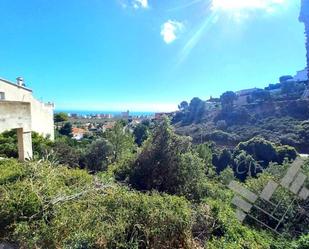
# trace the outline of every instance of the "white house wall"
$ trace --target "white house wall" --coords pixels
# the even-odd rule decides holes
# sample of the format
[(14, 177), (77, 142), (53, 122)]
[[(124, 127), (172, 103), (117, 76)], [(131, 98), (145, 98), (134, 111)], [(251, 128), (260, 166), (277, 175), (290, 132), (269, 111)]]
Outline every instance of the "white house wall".
[[(54, 129), (53, 112), (54, 108), (53, 104), (46, 104), (39, 101), (34, 98), (32, 94), (32, 91), (26, 88), (16, 85), (5, 80), (0, 79), (0, 92), (5, 92), (5, 101), (16, 101), (21, 102), (30, 103), (31, 117), (31, 129), (36, 132), (46, 137), (51, 137), (49, 138), (54, 139)], [(0, 118), (1, 120), (1, 113)]]
[(30, 103), (25, 102), (7, 101), (0, 101), (0, 133), (9, 130), (13, 129), (22, 128), (26, 131), (31, 131), (31, 110)]

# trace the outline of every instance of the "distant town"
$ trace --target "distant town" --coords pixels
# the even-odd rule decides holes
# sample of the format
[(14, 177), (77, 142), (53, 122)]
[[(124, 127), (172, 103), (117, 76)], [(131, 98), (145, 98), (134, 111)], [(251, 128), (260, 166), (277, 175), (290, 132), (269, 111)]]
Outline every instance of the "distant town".
[(103, 112), (93, 111), (56, 111), (56, 113), (64, 112), (68, 114), (69, 117), (73, 119), (149, 119), (154, 118), (154, 117), (156, 113), (149, 112), (145, 112), (135, 113), (137, 112), (132, 113), (128, 110), (124, 112), (107, 112), (101, 111)]
[[(114, 127), (117, 121), (121, 120), (127, 123), (126, 127), (133, 130), (136, 126), (144, 122), (149, 122), (157, 120), (161, 120), (165, 116), (173, 116), (174, 112), (166, 113), (168, 112), (152, 113), (147, 113), (139, 115), (135, 113), (131, 114), (129, 110), (128, 111), (113, 114), (109, 113), (102, 113), (80, 112), (76, 113), (64, 112), (56, 112), (56, 116), (58, 114), (64, 113), (67, 115), (69, 123), (72, 124), (71, 132), (72, 139), (78, 140), (82, 140), (83, 138), (102, 133)], [(64, 124), (63, 122), (55, 122), (56, 129), (61, 130)]]

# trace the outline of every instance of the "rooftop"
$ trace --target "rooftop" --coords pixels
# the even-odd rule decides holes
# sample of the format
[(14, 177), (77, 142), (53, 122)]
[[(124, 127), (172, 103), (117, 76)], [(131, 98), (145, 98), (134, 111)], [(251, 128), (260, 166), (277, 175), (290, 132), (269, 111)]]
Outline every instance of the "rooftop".
[(8, 80), (1, 78), (0, 77), (0, 81), (1, 81), (16, 87), (19, 88), (20, 88), (27, 91), (32, 92), (32, 90), (23, 86), (21, 86)]

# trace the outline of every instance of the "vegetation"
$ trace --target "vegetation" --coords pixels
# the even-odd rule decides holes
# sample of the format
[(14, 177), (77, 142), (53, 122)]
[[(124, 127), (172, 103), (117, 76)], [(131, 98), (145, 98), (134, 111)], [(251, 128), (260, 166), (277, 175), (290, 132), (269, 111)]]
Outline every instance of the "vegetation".
[[(250, 94), (238, 97), (234, 92), (226, 92), (221, 95), (219, 104), (215, 99), (205, 101), (195, 98), (191, 101), (188, 107), (182, 102), (179, 106), (179, 111), (174, 115), (172, 120), (178, 134), (191, 136), (194, 143), (214, 142), (219, 146), (227, 148), (235, 147), (241, 142), (247, 141), (254, 137), (259, 136), (276, 144), (281, 144), (295, 147), (299, 153), (309, 153), (308, 132), (309, 108), (308, 100), (300, 99), (305, 89), (304, 83), (297, 83), (288, 81), (275, 85), (271, 85), (267, 88), (263, 89), (254, 89)], [(193, 100), (194, 106), (190, 107)], [(238, 101), (240, 97), (242, 100)]]
[(106, 175), (90, 176), (86, 171), (69, 169), (62, 167), (55, 167), (48, 163), (30, 163), (22, 165), (12, 161), (0, 161), (1, 174), (0, 189), (1, 194), (0, 209), (0, 230), (1, 240), (17, 242), (24, 248), (152, 248), (175, 248), (184, 247), (189, 248), (189, 233), (192, 213), (188, 202), (182, 198), (153, 193), (145, 194), (139, 193), (118, 185)]
[[(17, 134), (16, 131), (12, 130), (13, 131), (8, 131), (0, 134), (0, 157), (18, 158), (17, 138)], [(33, 132), (32, 134), (32, 138), (33, 148), (35, 158), (40, 158), (45, 156), (47, 150), (51, 147), (52, 143), (48, 138), (45, 138), (41, 136), (37, 133)]]
[(72, 124), (70, 122), (66, 122), (60, 129), (59, 132), (61, 135), (71, 137), (72, 135)]
[[(286, 237), (277, 236), (266, 230), (260, 230), (256, 224), (242, 225), (236, 219), (230, 201), (232, 193), (216, 180), (210, 179), (206, 185), (208, 190), (203, 199), (196, 203), (190, 203), (186, 198), (153, 192), (141, 193), (118, 184), (108, 172), (90, 175), (85, 171), (77, 169), (69, 169), (63, 166), (56, 166), (48, 162), (32, 162), (24, 164), (18, 163), (14, 160), (1, 160), (0, 165), (0, 222), (0, 240), (13, 243), (17, 243), (24, 248), (194, 248), (198, 247), (213, 248), (295, 248), (299, 249), (304, 248), (308, 245), (308, 221), (300, 217), (293, 224), (287, 220), (285, 225), (288, 229), (291, 225), (297, 235), (301, 232), (304, 236)], [(253, 189), (260, 188), (261, 184), (271, 177), (278, 177), (278, 166), (274, 166), (270, 170), (257, 179), (252, 179), (246, 184)]]
[[(269, 180), (280, 181), (297, 154), (293, 147), (272, 142), (258, 136), (229, 148), (224, 148), (211, 142), (195, 144), (190, 137), (182, 136), (176, 134), (167, 118), (153, 125), (142, 123), (130, 131), (128, 123), (119, 122), (111, 129), (101, 134), (95, 134), (77, 142), (66, 135), (58, 134), (54, 142), (33, 133), (35, 160), (21, 164), (14, 159), (0, 159), (0, 240), (26, 248), (126, 248), (130, 249), (145, 248), (178, 248), (269, 249), (308, 248), (309, 200), (299, 200), (292, 202), (295, 196), (280, 190), (274, 194), (272, 201), (276, 203), (281, 202), (278, 212), (283, 214), (291, 202), (292, 206), (278, 230), (283, 236), (278, 235), (248, 217), (243, 224), (236, 219), (234, 206), (230, 202), (234, 194), (227, 186), (233, 180), (238, 180), (247, 188), (259, 194)], [(16, 157), (16, 136), (14, 132), (6, 132), (0, 136), (0, 151), (2, 157)], [(252, 209), (253, 214), (271, 227), (273, 222)], [(309, 189), (309, 161), (303, 167), (304, 173), (308, 178), (305, 184)], [(182, 108), (198, 108), (200, 102), (196, 100), (187, 107), (184, 103)], [(269, 206), (262, 202), (258, 205), (268, 210)], [(302, 124), (306, 127), (307, 121)]]
[(234, 105), (234, 102), (237, 98), (236, 94), (234, 92), (230, 91), (223, 93), (220, 97), (221, 105), (222, 103), (222, 108), (224, 111), (225, 112), (232, 110)]
[(55, 123), (63, 122), (67, 122), (69, 118), (68, 119), (68, 114), (66, 113), (60, 112), (62, 113), (58, 113), (54, 115), (54, 119)]
[(143, 147), (141, 152), (132, 164), (132, 169), (129, 175), (129, 183), (134, 187), (140, 190), (153, 190), (153, 189), (171, 194), (183, 195), (190, 199), (201, 198), (203, 190), (203, 185), (206, 175), (206, 169), (204, 160), (200, 157), (197, 152), (193, 151), (189, 138), (177, 136), (173, 131), (167, 120), (164, 120), (155, 130), (152, 136)]
[(148, 133), (150, 133), (149, 129), (149, 125), (144, 122), (145, 123), (138, 124), (134, 129), (133, 134), (135, 138), (135, 143), (139, 146), (140, 146), (144, 143), (143, 142), (147, 140), (150, 134)]

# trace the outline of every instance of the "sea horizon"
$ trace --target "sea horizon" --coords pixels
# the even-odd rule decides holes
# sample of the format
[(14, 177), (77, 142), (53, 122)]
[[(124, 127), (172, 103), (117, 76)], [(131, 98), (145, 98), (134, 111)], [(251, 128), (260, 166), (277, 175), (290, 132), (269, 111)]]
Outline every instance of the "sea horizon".
[[(115, 116), (120, 115), (122, 115), (120, 114), (127, 111), (117, 111), (99, 110), (65, 110), (59, 109), (54, 111), (56, 112), (54, 113), (59, 113), (63, 112), (69, 114), (87, 115), (106, 114), (110, 114)], [(154, 115), (155, 113), (156, 112), (146, 111), (129, 111), (129, 114), (133, 116), (145, 116)]]

